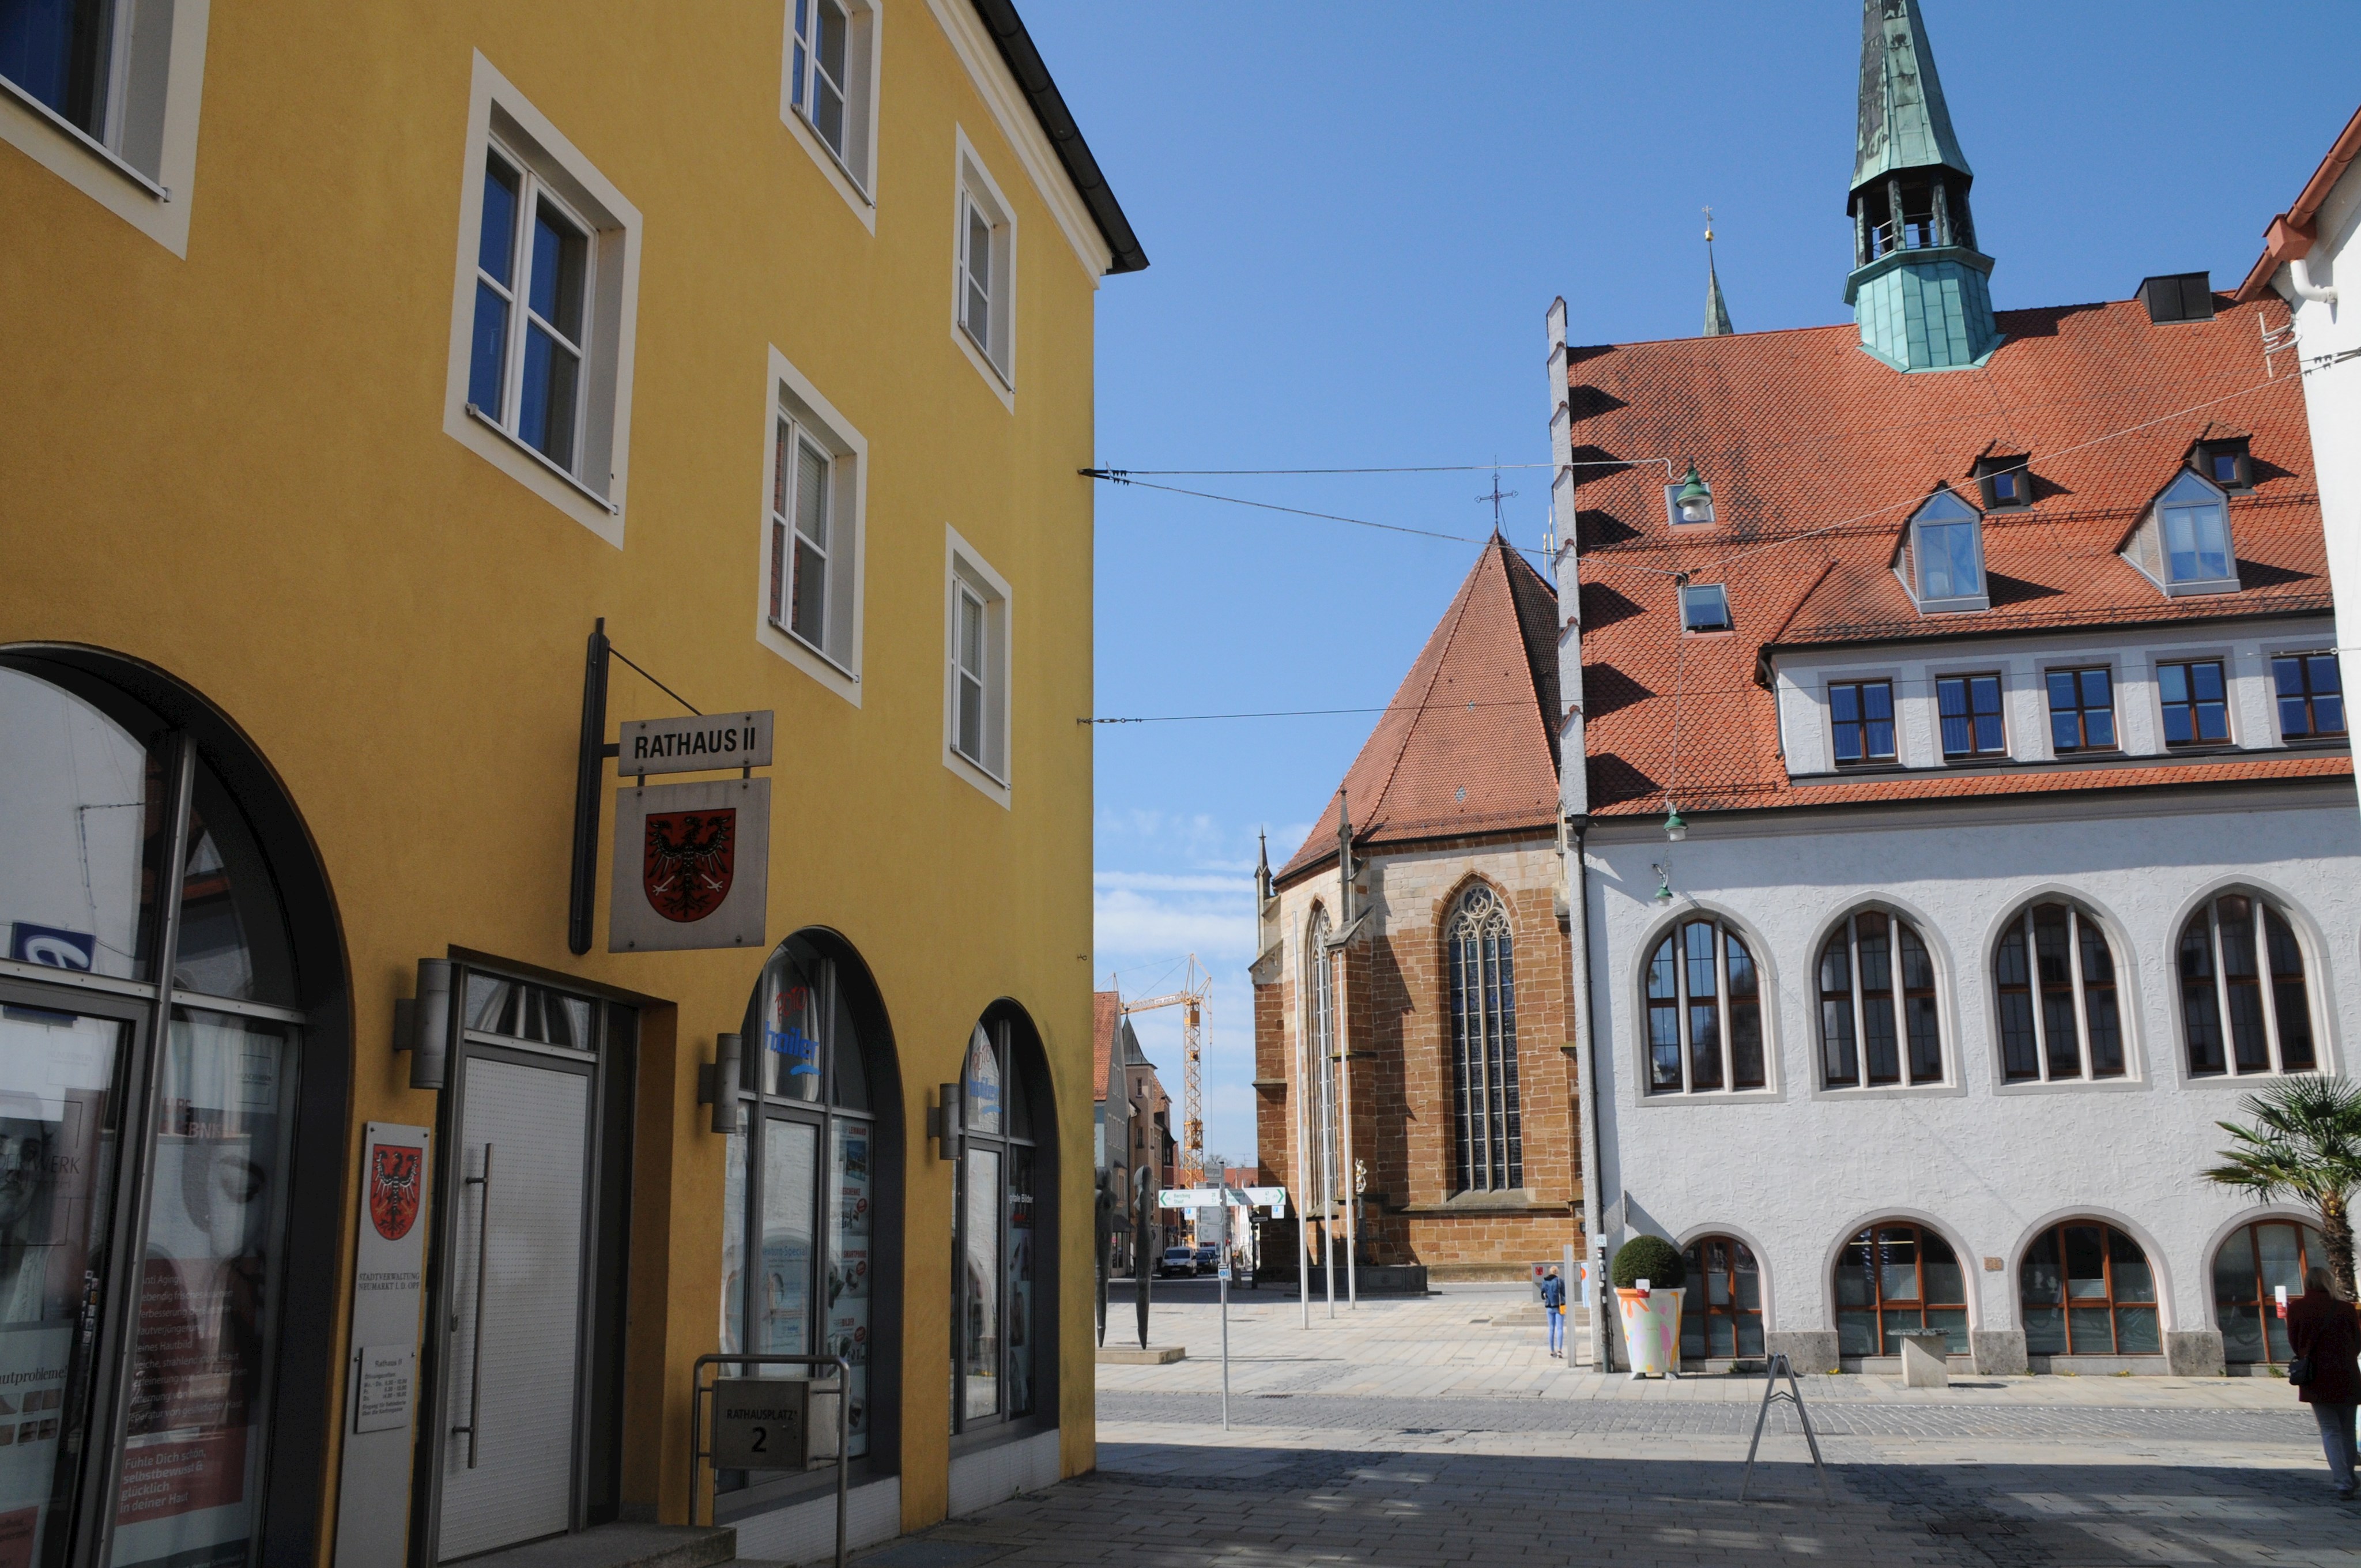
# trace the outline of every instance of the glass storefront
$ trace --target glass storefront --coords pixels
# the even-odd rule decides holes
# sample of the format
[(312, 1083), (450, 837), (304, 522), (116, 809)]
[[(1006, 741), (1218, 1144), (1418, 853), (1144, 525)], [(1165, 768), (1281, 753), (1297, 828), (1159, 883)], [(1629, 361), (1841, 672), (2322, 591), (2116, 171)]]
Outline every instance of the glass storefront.
[(1031, 1043), (1010, 1020), (981, 1024), (972, 1032), (960, 1093), (962, 1128), (953, 1245), (952, 1415), (954, 1431), (966, 1431), (1034, 1414), (1037, 1407), (1036, 1351), (1043, 1319), (1036, 1313), (1038, 1147), (1036, 1141), (1036, 1076), (1022, 1058)]
[[(873, 1256), (877, 1217), (876, 1132), (864, 1042), (839, 962), (808, 941), (796, 938), (774, 953), (758, 981), (745, 1036), (741, 1131), (730, 1135), (725, 1178), (721, 1352), (845, 1355), (851, 1363), (849, 1453), (857, 1458), (872, 1452)], [(772, 1477), (743, 1472), (722, 1472), (721, 1490), (741, 1490)], [(804, 1378), (809, 1368), (749, 1367), (750, 1374)]]
[(220, 774), (183, 732), (98, 682), (0, 665), (0, 929), (6, 941), (0, 975), (0, 1563), (230, 1567), (257, 1559), (270, 1448), (269, 1415), (287, 1234), (292, 1099), (303, 1035), (289, 925), (258, 838)]

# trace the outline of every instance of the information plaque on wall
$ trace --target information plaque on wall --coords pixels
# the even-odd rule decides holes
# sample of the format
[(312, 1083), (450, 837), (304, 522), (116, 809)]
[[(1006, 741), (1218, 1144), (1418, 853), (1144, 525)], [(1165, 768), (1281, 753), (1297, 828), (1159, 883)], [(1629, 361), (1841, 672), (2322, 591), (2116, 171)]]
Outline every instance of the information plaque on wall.
[(423, 1299), (424, 1243), (430, 1227), (425, 1211), (432, 1133), (425, 1127), (368, 1123), (361, 1152), (349, 1347), (345, 1383), (345, 1427), (335, 1568), (403, 1568), (411, 1492), (412, 1432), (419, 1403), (416, 1374)]

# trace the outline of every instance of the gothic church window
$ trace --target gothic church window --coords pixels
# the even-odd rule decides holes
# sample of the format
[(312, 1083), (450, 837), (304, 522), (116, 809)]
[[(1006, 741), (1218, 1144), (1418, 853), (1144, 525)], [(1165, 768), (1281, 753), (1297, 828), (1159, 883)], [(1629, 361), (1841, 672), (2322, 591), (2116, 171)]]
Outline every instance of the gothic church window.
[(1762, 1089), (1766, 1083), (1760, 974), (1741, 937), (1716, 919), (1687, 920), (1665, 936), (1650, 959), (1644, 976), (1648, 1037), (1648, 1092), (1669, 1093)]
[(1462, 896), (1448, 929), (1449, 987), (1457, 1161), (1461, 1190), (1503, 1190), (1522, 1188), (1521, 1118), (1518, 1087), (1513, 938), (1506, 907), (1490, 888), (1477, 885)]
[(1315, 908), (1305, 943), (1303, 956), (1305, 1014), (1303, 1033), (1310, 1071), (1311, 1149), (1307, 1151), (1311, 1168), (1304, 1173), (1307, 1187), (1317, 1192), (1334, 1193), (1339, 1150), (1337, 1145), (1338, 1094), (1331, 923), (1325, 908)]

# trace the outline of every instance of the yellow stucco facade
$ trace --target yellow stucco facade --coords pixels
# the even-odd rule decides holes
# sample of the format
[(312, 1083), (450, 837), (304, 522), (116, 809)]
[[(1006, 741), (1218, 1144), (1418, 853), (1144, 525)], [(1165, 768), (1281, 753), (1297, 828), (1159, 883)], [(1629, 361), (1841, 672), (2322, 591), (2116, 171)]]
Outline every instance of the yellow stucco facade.
[[(901, 1527), (930, 1523), (950, 1507), (952, 1166), (935, 1157), (927, 1113), (989, 1005), (1013, 1000), (1038, 1031), (1056, 1113), (1058, 1473), (1091, 1467), (1091, 1015), (1092, 492), (1093, 291), (1118, 259), (971, 0), (894, 0), (857, 8), (873, 60), (874, 145), (835, 171), (784, 98), (796, 0), (696, 5), (179, 4), (169, 56), (186, 182), (159, 200), (15, 97), (0, 102), (1, 652), (76, 644), (152, 667), (219, 710), (276, 775), (307, 834), (332, 900), (350, 1027), (316, 1030), (304, 1048), (350, 1050), (343, 1123), (297, 1131), (344, 1146), (335, 1254), (298, 1245), (291, 1268), (334, 1271), (348, 1306), (367, 1122), (436, 1125), (437, 1094), (412, 1088), (393, 1022), (422, 958), (469, 953), (634, 1001), (640, 1012), (627, 1280), (598, 1282), (628, 1306), (621, 1493), (625, 1518), (688, 1518), (690, 1363), (715, 1347), (721, 1291), (724, 1144), (698, 1100), (698, 1068), (745, 1014), (763, 951), (608, 952), (615, 773), (605, 772), (595, 941), (568, 951), (567, 893), (586, 638), (599, 617), (617, 648), (705, 712), (775, 711), (765, 948), (807, 927), (836, 933), (874, 976), (899, 1072), (900, 1223), (898, 1401)], [(482, 152), (468, 137), (489, 80), (524, 101), (631, 210), (626, 494), (599, 527), (557, 499), (532, 458), (454, 434), (450, 398)], [(857, 682), (824, 680), (761, 635), (777, 358), (862, 439)], [(954, 533), (1007, 585), (1004, 793), (947, 759), (947, 542)], [(982, 167), (1014, 235), (1005, 382), (958, 338), (962, 157)], [(337, 1558), (338, 1450), (351, 1422), (332, 1417), (316, 1495), (318, 1563)], [(638, 673), (613, 665), (608, 724), (682, 711)], [(338, 1327), (323, 1397), (344, 1410), (351, 1346)]]

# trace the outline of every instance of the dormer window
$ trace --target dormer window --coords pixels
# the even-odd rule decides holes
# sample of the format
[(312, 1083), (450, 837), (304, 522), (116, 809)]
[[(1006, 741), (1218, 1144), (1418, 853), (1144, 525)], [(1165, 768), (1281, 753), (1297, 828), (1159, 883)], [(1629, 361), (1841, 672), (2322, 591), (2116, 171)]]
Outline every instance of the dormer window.
[(2251, 460), (2246, 437), (2200, 442), (2193, 452), (2192, 467), (2227, 492), (2244, 492), (2252, 489)]
[(1990, 608), (1982, 556), (1981, 513), (1965, 503), (1947, 487), (1939, 487), (1910, 519), (1905, 543), (1905, 580), (1922, 613), (1937, 613), (1984, 609)]
[(1723, 585), (1684, 585), (1679, 589), (1684, 630), (1690, 632), (1719, 632), (1731, 630), (1732, 624), (1726, 588)]
[(2032, 505), (2033, 491), (2028, 455), (1990, 455), (1977, 461), (1974, 471), (1986, 511), (2021, 508)]
[(2184, 468), (2161, 493), (2130, 532), (2120, 553), (2170, 597), (2238, 592), (2235, 555), (2228, 520), (2227, 491), (2195, 469)]

